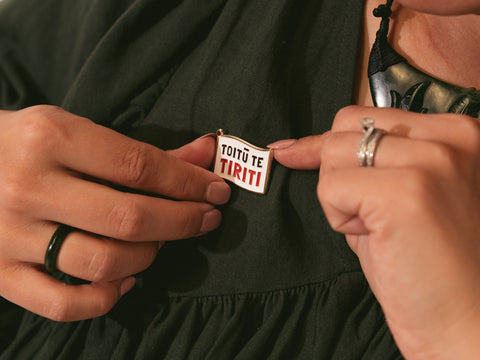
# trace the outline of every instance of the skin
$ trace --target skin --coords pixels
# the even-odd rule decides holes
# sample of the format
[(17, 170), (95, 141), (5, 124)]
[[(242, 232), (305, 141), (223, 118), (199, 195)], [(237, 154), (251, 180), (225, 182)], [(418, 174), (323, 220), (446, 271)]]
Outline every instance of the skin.
[(412, 10), (423, 13), (447, 16), (455, 15), (474, 14), (480, 14), (480, 0), (464, 0), (460, 1), (442, 0), (397, 0), (396, 2), (401, 5)]
[[(421, 115), (393, 109), (377, 109), (366, 106), (353, 106), (341, 110), (335, 118), (330, 132), (295, 140), (283, 140), (271, 145), (279, 162), (288, 167), (299, 169), (320, 169), (317, 195), (332, 227), (345, 235), (349, 246), (357, 255), (371, 287), (382, 307), (388, 324), (403, 355), (408, 359), (471, 359), (480, 357), (480, 284), (480, 241), (478, 237), (480, 220), (480, 122), (476, 119), (458, 115)], [(475, 40), (480, 32), (479, 17), (480, 1), (429, 1), (397, 0), (398, 10), (392, 36), (397, 50), (410, 55), (409, 61), (441, 78), (448, 76), (450, 81), (461, 86), (480, 85), (478, 69), (478, 51)], [(355, 156), (362, 135), (359, 120), (366, 117), (375, 118), (375, 126), (388, 132), (378, 145), (373, 168), (359, 167)], [(372, 29), (378, 27), (378, 20), (368, 17), (365, 24), (363, 53), (372, 42)], [(356, 103), (367, 106), (365, 76), (358, 76)], [(368, 0), (366, 15), (381, 2)], [(364, 70), (365, 63), (362, 56), (359, 61), (359, 70)], [(451, 49), (459, 49), (463, 56), (455, 56)], [(440, 16), (411, 11), (429, 11)], [(410, 20), (401, 23), (400, 18)]]
[[(149, 267), (163, 242), (202, 235), (216, 228), (221, 220), (221, 213), (214, 207), (229, 200), (230, 188), (222, 179), (205, 169), (212, 162), (215, 138), (207, 135), (179, 149), (167, 151), (136, 141), (58, 108), (49, 106), (38, 106), (15, 112), (0, 111), (2, 164), (0, 174), (0, 294), (9, 300), (40, 315), (59, 321), (71, 321), (95, 317), (107, 313), (122, 296), (134, 286), (135, 279), (131, 276)], [(45, 272), (42, 266), (47, 245), (59, 222), (81, 229), (68, 235), (60, 250), (57, 262), (58, 269), (73, 276), (90, 281), (89, 285), (69, 286), (55, 279)], [(117, 191), (112, 188), (114, 184), (168, 197), (174, 200)]]
[[(130, 139), (57, 108), (42, 106), (15, 112), (0, 112), (0, 139), (2, 158), (0, 176), (0, 293), (8, 299), (40, 315), (59, 321), (69, 321), (95, 317), (106, 313), (135, 284), (132, 275), (150, 266), (162, 242), (199, 235), (214, 229), (219, 224), (221, 215), (214, 207), (229, 200), (229, 188), (222, 180), (205, 170), (213, 156), (214, 140), (207, 136), (174, 151), (166, 152)], [(480, 353), (477, 340), (480, 335), (479, 275), (480, 249), (477, 237), (480, 220), (479, 179), (480, 131), (477, 120), (455, 115), (424, 116), (388, 109), (374, 109), (362, 106), (343, 109), (336, 117), (331, 131), (322, 135), (272, 144), (277, 160), (286, 166), (301, 169), (321, 169), (317, 195), (333, 228), (345, 234), (349, 245), (358, 256), (367, 278), (385, 313), (388, 324), (403, 354), (409, 359), (477, 358)], [(398, 20), (392, 34), (401, 53), (409, 54), (412, 63), (460, 86), (479, 86), (476, 46), (476, 16), (440, 17), (431, 15), (480, 14), (480, 1), (397, 0)], [(59, 253), (58, 268), (71, 275), (91, 281), (88, 285), (68, 286), (46, 274), (42, 266), (45, 249), (59, 222), (82, 228), (68, 236)], [(377, 126), (390, 132), (379, 144), (374, 168), (358, 168), (354, 153), (361, 137), (358, 120), (367, 116), (374, 118)], [(371, 22), (369, 15), (366, 25), (358, 73), (363, 75), (365, 65), (362, 61), (369, 48), (379, 22)], [(112, 183), (173, 198), (178, 202), (146, 196), (122, 193), (107, 186)], [(369, 105), (366, 77), (359, 75), (356, 104)], [(367, 9), (380, 3), (368, 0)], [(463, 69), (460, 77), (451, 69)], [(91, 139), (104, 139), (100, 145)]]

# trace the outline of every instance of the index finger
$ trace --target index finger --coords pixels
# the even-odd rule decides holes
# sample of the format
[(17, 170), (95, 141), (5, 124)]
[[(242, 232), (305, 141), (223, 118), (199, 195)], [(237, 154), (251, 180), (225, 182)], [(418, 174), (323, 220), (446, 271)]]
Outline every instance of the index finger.
[(319, 169), (321, 164), (321, 150), (323, 143), (329, 132), (319, 135), (314, 135), (301, 138), (297, 140), (282, 140), (269, 145), (268, 147), (274, 150), (275, 161), (276, 160), (283, 165), (290, 168), (300, 170), (310, 170)]
[(179, 159), (165, 151), (148, 144), (137, 141), (108, 128), (98, 125), (87, 119), (69, 113), (58, 108), (50, 109), (51, 114), (42, 114), (38, 121), (50, 121), (56, 123), (51, 128), (62, 127), (56, 134), (54, 130), (50, 136), (56, 136), (56, 147), (55, 156), (59, 164), (71, 170), (113, 183), (135, 189), (167, 196), (179, 200), (204, 201), (219, 204), (225, 203), (228, 199), (230, 191), (228, 185), (218, 176), (202, 168)]

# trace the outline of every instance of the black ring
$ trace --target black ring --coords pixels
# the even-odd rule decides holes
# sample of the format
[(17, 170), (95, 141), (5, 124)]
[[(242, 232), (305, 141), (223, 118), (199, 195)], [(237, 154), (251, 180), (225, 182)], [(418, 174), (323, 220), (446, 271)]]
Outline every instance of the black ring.
[(46, 251), (45, 256), (45, 267), (48, 272), (52, 273), (56, 271), (56, 264), (59, 251), (62, 244), (65, 239), (69, 233), (76, 229), (67, 225), (61, 224), (54, 233), (51, 238)]

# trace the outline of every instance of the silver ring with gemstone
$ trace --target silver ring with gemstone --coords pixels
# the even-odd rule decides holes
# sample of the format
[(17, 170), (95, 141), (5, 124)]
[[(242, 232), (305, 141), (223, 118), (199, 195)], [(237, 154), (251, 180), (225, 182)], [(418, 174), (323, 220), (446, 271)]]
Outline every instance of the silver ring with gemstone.
[(363, 132), (363, 136), (360, 141), (358, 146), (357, 155), (357, 162), (360, 167), (373, 167), (374, 163), (374, 159), (377, 146), (382, 136), (387, 133), (383, 130), (375, 128), (374, 120), (370, 118), (365, 118), (360, 121)]

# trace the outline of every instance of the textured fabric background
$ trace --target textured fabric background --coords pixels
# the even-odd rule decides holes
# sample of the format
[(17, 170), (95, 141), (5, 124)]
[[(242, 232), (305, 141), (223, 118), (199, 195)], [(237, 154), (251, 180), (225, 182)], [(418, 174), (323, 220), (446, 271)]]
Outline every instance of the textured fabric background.
[[(358, 45), (363, 4), (360, 0), (274, 0), (80, 0), (7, 0), (0, 5), (0, 108), (16, 109), (39, 103), (54, 104), (135, 138), (163, 148), (175, 148), (219, 127), (260, 147), (279, 139), (319, 134), (329, 129), (336, 111), (351, 103)], [(276, 163), (268, 193), (264, 196), (233, 188), (231, 201), (221, 208), (225, 218), (220, 229), (204, 237), (170, 243), (161, 250), (153, 266), (138, 276), (137, 285), (106, 317), (66, 324), (54, 322), (26, 313), (18, 334), (0, 359), (77, 359), (369, 359), (400, 359), (383, 317), (381, 310), (370, 291), (356, 259), (341, 236), (329, 228), (315, 194), (317, 172), (289, 171)], [(63, 276), (64, 281), (76, 283), (75, 279)]]

